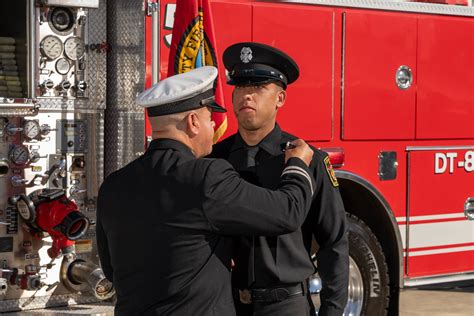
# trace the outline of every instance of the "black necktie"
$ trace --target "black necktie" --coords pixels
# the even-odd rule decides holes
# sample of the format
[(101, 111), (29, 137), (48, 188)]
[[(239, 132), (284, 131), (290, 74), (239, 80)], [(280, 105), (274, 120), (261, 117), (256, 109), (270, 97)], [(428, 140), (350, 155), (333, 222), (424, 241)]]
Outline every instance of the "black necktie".
[[(254, 268), (255, 260), (254, 248), (255, 246), (255, 239), (256, 238), (252, 237), (247, 240), (249, 248), (248, 272), (248, 280), (247, 284), (250, 288), (255, 281), (255, 266)], [(251, 168), (255, 167), (256, 163), (255, 159), (258, 151), (258, 146), (254, 146), (252, 147), (247, 147), (247, 165), (246, 163), (247, 168)]]
[(258, 150), (258, 146), (255, 146), (251, 147), (247, 147), (247, 165), (246, 163), (247, 168), (254, 167), (256, 164), (255, 160)]

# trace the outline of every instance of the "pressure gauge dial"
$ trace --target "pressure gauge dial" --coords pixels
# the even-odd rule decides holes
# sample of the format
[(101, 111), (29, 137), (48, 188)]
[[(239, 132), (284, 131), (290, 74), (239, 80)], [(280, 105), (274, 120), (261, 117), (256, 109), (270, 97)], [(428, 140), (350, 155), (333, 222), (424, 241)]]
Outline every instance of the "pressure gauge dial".
[(16, 206), (18, 213), (22, 219), (29, 223), (30, 223), (34, 222), (36, 215), (35, 207), (33, 202), (26, 196), (22, 194), (17, 199)]
[(26, 120), (23, 127), (23, 133), (25, 137), (31, 140), (32, 139), (34, 139), (40, 134), (41, 130), (39, 123), (35, 120)]
[(29, 152), (26, 146), (20, 145), (15, 145), (10, 151), (9, 156), (10, 160), (15, 164), (21, 166), (25, 165), (28, 163), (29, 159)]
[(51, 35), (49, 35), (44, 38), (43, 39), (40, 44), (40, 50), (43, 56), (50, 60), (53, 60), (61, 56), (64, 47), (62, 42), (57, 36)]
[(72, 11), (68, 8), (60, 7), (56, 7), (51, 11), (49, 20), (52, 25), (54, 30), (58, 33), (65, 35), (65, 33), (71, 31), (74, 25), (74, 16)]
[(59, 59), (58, 59), (55, 66), (57, 73), (62, 74), (60, 75), (65, 75), (69, 72), (70, 68), (70, 65), (66, 58), (61, 58)]
[(68, 58), (72, 60), (77, 60), (81, 58), (84, 54), (85, 52), (85, 48), (84, 43), (81, 38), (73, 36), (75, 37), (73, 37), (68, 38), (65, 42), (65, 53)]

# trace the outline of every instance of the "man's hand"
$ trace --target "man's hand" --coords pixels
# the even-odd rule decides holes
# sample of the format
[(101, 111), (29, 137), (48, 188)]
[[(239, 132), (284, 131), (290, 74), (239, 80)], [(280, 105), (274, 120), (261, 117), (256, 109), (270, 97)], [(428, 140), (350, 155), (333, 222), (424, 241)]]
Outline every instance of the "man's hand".
[(285, 162), (286, 162), (291, 158), (296, 157), (301, 159), (308, 167), (311, 162), (314, 153), (312, 149), (302, 140), (301, 139), (297, 139), (288, 144), (286, 149), (285, 152)]

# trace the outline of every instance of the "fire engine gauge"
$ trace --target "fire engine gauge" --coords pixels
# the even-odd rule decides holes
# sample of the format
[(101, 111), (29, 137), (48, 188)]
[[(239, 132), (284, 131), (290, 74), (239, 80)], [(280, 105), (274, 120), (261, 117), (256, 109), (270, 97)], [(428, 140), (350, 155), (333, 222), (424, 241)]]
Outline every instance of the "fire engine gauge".
[(22, 219), (26, 221), (27, 222), (31, 223), (35, 221), (35, 213), (36, 215), (34, 203), (26, 196), (22, 194), (18, 198), (16, 202), (16, 206), (18, 213)]
[(29, 139), (34, 139), (40, 134), (41, 130), (39, 123), (35, 120), (28, 120), (24, 122), (23, 130), (24, 136)]
[(64, 48), (62, 41), (56, 36), (52, 35), (47, 35), (49, 36), (44, 37), (42, 41), (40, 43), (40, 50), (43, 56), (50, 60), (53, 60), (61, 56), (62, 53)]
[(77, 60), (81, 58), (84, 54), (85, 52), (85, 48), (84, 43), (81, 38), (73, 36), (73, 37), (68, 38), (65, 42), (64, 47), (65, 45), (65, 53), (68, 58), (72, 60)]
[(69, 72), (70, 68), (70, 65), (66, 58), (61, 58), (59, 59), (58, 59), (55, 66), (57, 73), (62, 74), (60, 75), (65, 75)]
[(72, 31), (74, 24), (74, 15), (71, 9), (62, 7), (56, 7), (50, 11), (49, 22), (52, 27), (53, 31), (59, 34), (64, 35)]
[(27, 147), (22, 145), (15, 145), (10, 151), (9, 155), (9, 159), (15, 164), (21, 166), (25, 165), (28, 163), (29, 159), (29, 152)]

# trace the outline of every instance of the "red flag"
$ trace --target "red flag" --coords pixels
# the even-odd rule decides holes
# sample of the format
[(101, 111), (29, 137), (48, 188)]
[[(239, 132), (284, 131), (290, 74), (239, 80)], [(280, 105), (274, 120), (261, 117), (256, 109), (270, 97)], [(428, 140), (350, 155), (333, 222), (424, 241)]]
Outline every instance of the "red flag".
[[(206, 65), (218, 67), (217, 53), (210, 4), (209, 0), (177, 0), (172, 36), (172, 41), (170, 49), (168, 72), (168, 76), (175, 74), (187, 72), (192, 69)], [(214, 136), (214, 143), (224, 134), (227, 127), (226, 113), (213, 113), (212, 116), (216, 124)], [(216, 87), (216, 102), (225, 108), (220, 75)]]

